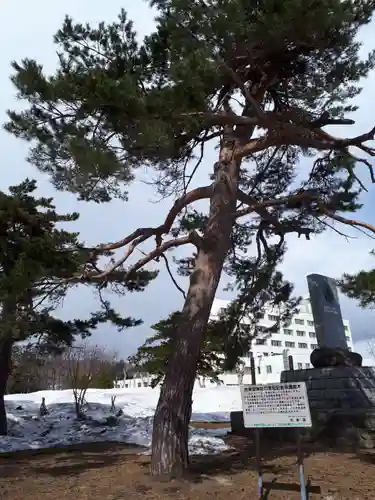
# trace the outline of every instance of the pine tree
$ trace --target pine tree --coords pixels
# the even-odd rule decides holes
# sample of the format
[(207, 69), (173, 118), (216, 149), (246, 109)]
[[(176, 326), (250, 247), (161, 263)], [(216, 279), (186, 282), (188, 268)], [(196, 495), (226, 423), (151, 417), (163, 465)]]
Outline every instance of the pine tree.
[[(153, 376), (151, 386), (154, 387), (163, 381), (169, 361), (174, 351), (174, 335), (177, 330), (180, 319), (181, 312), (174, 312), (167, 319), (159, 321), (157, 324), (150, 326), (155, 333), (149, 338), (145, 342), (129, 360), (136, 368), (144, 373), (148, 373)], [(204, 342), (197, 364), (196, 374), (214, 381), (219, 381), (219, 376), (224, 370), (224, 348), (227, 338), (225, 334), (213, 328), (214, 325), (208, 324)]]
[(7, 394), (26, 393), (35, 392), (48, 389), (44, 382), (46, 382), (42, 374), (42, 370), (44, 362), (38, 351), (37, 347), (14, 345), (12, 351), (12, 370), (7, 385)]
[[(87, 265), (88, 251), (78, 239), (78, 234), (61, 228), (61, 224), (67, 224), (78, 220), (78, 214), (74, 213), (61, 215), (57, 213), (51, 199), (35, 197), (36, 182), (27, 180), (21, 184), (10, 187), (8, 193), (0, 192), (0, 304), (1, 308), (0, 325), (0, 435), (7, 435), (7, 424), (4, 401), (4, 397), (12, 365), (12, 348), (16, 342), (29, 342), (40, 351), (58, 352), (66, 346), (70, 346), (77, 336), (86, 337), (101, 323), (111, 321), (120, 329), (137, 325), (141, 322), (130, 317), (124, 319), (112, 309), (109, 302), (102, 300), (102, 308), (92, 314), (88, 320), (79, 319), (64, 321), (54, 316), (53, 311), (66, 295), (70, 288), (80, 283), (83, 270)], [(144, 271), (126, 285), (131, 290), (141, 290), (154, 275)], [(95, 259), (91, 258), (92, 265), (96, 265)], [(116, 281), (117, 277), (113, 276), (109, 279)]]
[[(375, 308), (375, 269), (371, 269), (369, 270), (364, 270), (352, 275), (345, 273), (342, 278), (337, 282), (342, 292), (350, 298), (357, 300), (362, 308)], [(374, 250), (370, 254), (375, 255)]]
[[(336, 222), (357, 225), (342, 214), (360, 208), (359, 196), (364, 187), (354, 171), (359, 162), (371, 168), (366, 156), (375, 154), (368, 142), (374, 139), (375, 129), (355, 137), (348, 131), (348, 138), (331, 135), (327, 126), (354, 124), (347, 116), (356, 109), (349, 100), (359, 94), (361, 81), (374, 66), (374, 53), (361, 60), (358, 31), (371, 21), (375, 0), (151, 0), (158, 13), (155, 31), (139, 43), (132, 25), (123, 10), (116, 23), (94, 27), (66, 20), (54, 39), (58, 47), (58, 68), (53, 76), (45, 75), (41, 66), (30, 58), (13, 64), (13, 81), (20, 97), (29, 102), (24, 112), (9, 112), (8, 131), (33, 143), (28, 160), (50, 176), (56, 188), (76, 193), (80, 199), (104, 202), (114, 197), (126, 198), (126, 188), (137, 175), (137, 167), (146, 166), (159, 178), (154, 188), (161, 194), (178, 197), (159, 227), (139, 228), (118, 242), (100, 247), (96, 251), (124, 248), (122, 256), (104, 271), (91, 268), (84, 275), (88, 281), (119, 270), (125, 279), (148, 263), (163, 256), (167, 250), (185, 245), (195, 248), (195, 254), (186, 261), (190, 282), (154, 419), (152, 465), (152, 475), (182, 475), (188, 464), (187, 439), (194, 379), (210, 311), (222, 271), (237, 252), (231, 241), (235, 230), (262, 259), (268, 260), (272, 243), (294, 233), (309, 238)], [(195, 176), (209, 147), (217, 146), (217, 160), (210, 170), (208, 184), (194, 188)], [(139, 245), (155, 237), (156, 247), (135, 263), (127, 264)], [(193, 202), (209, 199), (209, 208), (206, 214), (192, 213)]]

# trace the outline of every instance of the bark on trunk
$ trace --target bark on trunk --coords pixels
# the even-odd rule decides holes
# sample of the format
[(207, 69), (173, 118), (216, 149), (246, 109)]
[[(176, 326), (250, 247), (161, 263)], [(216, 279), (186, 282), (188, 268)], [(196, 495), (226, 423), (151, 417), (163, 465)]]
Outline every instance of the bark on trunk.
[(211, 199), (208, 223), (198, 250), (195, 269), (190, 278), (190, 284), (182, 315), (182, 320), (176, 333), (173, 354), (170, 359), (155, 414), (153, 426), (151, 472), (153, 476), (181, 477), (185, 472), (189, 464), (188, 447), (188, 436), (192, 405), (192, 395), (196, 374), (196, 369), (212, 305), (220, 278), (225, 258), (229, 248), (237, 197), (239, 170), (239, 164), (233, 160), (234, 142), (230, 141), (221, 147), (219, 161), (215, 166), (215, 177), (213, 194)]
[(7, 384), (11, 370), (11, 360), (12, 344), (11, 340), (0, 340), (0, 436), (7, 436), (7, 421), (4, 397), (6, 393)]

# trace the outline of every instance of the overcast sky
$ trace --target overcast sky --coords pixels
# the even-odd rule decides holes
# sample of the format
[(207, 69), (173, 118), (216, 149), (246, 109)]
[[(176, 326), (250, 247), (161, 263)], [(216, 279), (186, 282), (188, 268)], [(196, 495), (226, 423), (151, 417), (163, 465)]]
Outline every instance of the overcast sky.
[[(140, 37), (153, 30), (153, 13), (143, 0), (113, 0), (109, 2), (94, 2), (86, 0), (57, 2), (48, 2), (41, 0), (23, 2), (2, 2), (0, 20), (0, 122), (5, 122), (7, 110), (16, 106), (14, 89), (9, 79), (11, 61), (26, 58), (32, 58), (43, 64), (47, 72), (53, 72), (56, 64), (56, 48), (52, 42), (52, 36), (59, 29), (65, 15), (69, 14), (78, 22), (89, 22), (95, 24), (101, 21), (112, 22), (123, 7), (128, 12)], [(0, 149), (2, 153), (2, 171), (0, 188), (4, 190), (10, 185), (21, 182), (26, 176), (38, 179), (41, 193), (54, 196), (59, 211), (78, 211), (82, 215), (75, 228), (80, 231), (83, 239), (89, 244), (117, 240), (137, 228), (160, 224), (169, 208), (172, 200), (157, 203), (151, 188), (140, 182), (132, 186), (128, 204), (116, 201), (106, 205), (97, 205), (77, 202), (72, 195), (54, 192), (46, 177), (39, 175), (36, 169), (25, 161), (28, 145), (0, 130)], [(307, 295), (306, 274), (320, 273), (335, 277), (341, 276), (343, 272), (354, 272), (374, 264), (368, 252), (375, 246), (373, 241), (358, 232), (349, 242), (331, 231), (309, 241), (291, 235), (288, 240), (288, 254), (282, 267), (286, 277), (295, 284), (297, 294)], [(125, 356), (131, 354), (150, 333), (149, 326), (182, 306), (182, 297), (174, 288), (163, 270), (160, 275), (148, 288), (146, 292), (115, 300), (115, 304), (124, 314), (144, 319), (144, 325), (120, 334), (104, 325), (94, 336), (94, 341), (103, 344)], [(354, 302), (342, 297), (341, 302), (344, 317), (350, 320), (354, 341), (364, 341), (373, 336), (374, 311), (361, 311)], [(349, 135), (368, 131), (375, 123), (375, 101), (373, 97), (375, 75), (370, 76), (358, 101), (360, 108), (355, 117), (356, 125), (350, 129)], [(90, 293), (85, 290), (75, 292), (65, 301), (62, 313), (64, 317), (86, 317), (95, 306)], [(375, 224), (375, 186), (369, 185), (369, 191), (363, 199), (365, 207), (356, 217)], [(361, 34), (365, 51), (371, 50), (375, 23), (371, 24)], [(207, 175), (215, 157), (210, 152), (207, 156), (198, 180), (207, 183)], [(216, 295), (220, 298), (231, 298), (221, 287)], [(347, 129), (338, 133), (348, 133)]]

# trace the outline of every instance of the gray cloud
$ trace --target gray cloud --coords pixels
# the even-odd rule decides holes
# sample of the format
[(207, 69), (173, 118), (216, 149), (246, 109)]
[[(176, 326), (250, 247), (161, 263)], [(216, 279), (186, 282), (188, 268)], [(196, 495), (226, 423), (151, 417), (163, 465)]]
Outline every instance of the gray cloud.
[[(17, 3), (5, 2), (1, 10), (0, 43), (3, 49), (0, 54), (0, 121), (5, 122), (5, 110), (23, 105), (16, 102), (13, 88), (9, 80), (10, 61), (25, 58), (34, 58), (45, 66), (46, 71), (53, 71), (56, 63), (55, 48), (52, 43), (52, 36), (60, 26), (65, 14), (69, 14), (77, 21), (96, 23), (102, 21), (113, 21), (123, 6), (127, 11), (141, 37), (153, 29), (153, 14), (145, 2), (130, 0), (95, 3), (86, 0), (49, 3), (41, 0), (36, 0), (32, 3), (24, 2), (21, 9)], [(40, 191), (46, 195), (53, 195), (60, 211), (78, 210), (82, 215), (76, 226), (87, 242), (113, 241), (137, 227), (160, 223), (168, 210), (171, 201), (156, 203), (152, 189), (141, 182), (142, 178), (132, 186), (129, 203), (125, 204), (117, 201), (107, 205), (86, 204), (77, 202), (73, 196), (65, 193), (55, 193), (47, 178), (40, 175), (24, 159), (27, 154), (27, 145), (0, 130), (0, 145), (3, 159), (1, 183), (1, 190), (21, 181), (27, 176), (39, 179)], [(307, 294), (305, 276), (313, 271), (337, 277), (344, 272), (353, 272), (373, 265), (368, 253), (373, 246), (373, 241), (358, 233), (350, 243), (330, 230), (309, 242), (291, 235), (288, 240), (289, 252), (282, 267), (287, 278), (296, 284), (297, 294)], [(182, 298), (172, 285), (163, 269), (157, 280), (142, 294), (135, 294), (122, 298), (115, 298), (115, 304), (126, 314), (142, 318), (145, 324), (122, 334), (105, 327), (93, 336), (94, 342), (105, 343), (109, 348), (118, 350), (122, 355), (129, 355), (148, 335), (150, 325), (182, 306)], [(350, 319), (355, 341), (373, 336), (372, 329), (373, 311), (360, 311), (354, 302), (343, 298), (342, 305), (344, 317)], [(375, 103), (372, 97), (372, 90), (375, 80), (373, 75), (365, 84), (365, 89), (358, 101), (360, 109), (356, 116), (357, 124), (350, 132), (366, 131), (373, 125), (375, 113)], [(80, 288), (69, 296), (61, 311), (62, 316), (86, 316), (93, 306), (93, 300), (89, 291)], [(374, 223), (374, 190), (371, 186), (371, 191), (364, 198), (366, 205), (358, 216)], [(214, 152), (209, 152), (196, 182), (207, 182), (209, 170), (214, 160)], [(365, 51), (371, 50), (375, 22), (361, 32)], [(219, 291), (218, 296), (228, 298), (228, 294)], [(186, 286), (187, 282), (181, 279), (181, 284)]]

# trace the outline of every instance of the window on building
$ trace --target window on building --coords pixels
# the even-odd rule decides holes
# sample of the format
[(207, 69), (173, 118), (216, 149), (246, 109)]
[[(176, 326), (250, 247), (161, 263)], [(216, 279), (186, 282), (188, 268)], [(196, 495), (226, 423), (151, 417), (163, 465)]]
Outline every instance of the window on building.
[(256, 313), (255, 316), (257, 319), (263, 319), (264, 317), (264, 312), (260, 311)]
[(306, 332), (301, 330), (297, 330), (296, 332), (297, 336), (301, 337), (305, 336)]
[(271, 343), (272, 346), (276, 346), (281, 347), (282, 343), (281, 341), (277, 340), (272, 340)]
[(297, 368), (299, 369), (303, 369), (303, 364), (301, 363), (297, 363)]
[(310, 368), (310, 363), (305, 363), (305, 368)]
[(285, 347), (292, 348), (296, 347), (295, 346), (295, 342), (285, 341)]
[(298, 343), (298, 348), (301, 348), (306, 349), (308, 347), (307, 343)]
[(276, 321), (278, 320), (278, 316), (276, 315), (269, 314), (268, 317), (269, 320), (272, 321)]
[(269, 356), (269, 353), (267, 352), (263, 352), (263, 356), (265, 357)]
[(311, 332), (310, 330), (309, 335), (309, 337), (312, 338), (316, 338), (316, 333), (315, 332)]
[(351, 338), (348, 336), (346, 336), (346, 339), (347, 341), (351, 341)]
[(304, 320), (302, 319), (295, 318), (297, 319), (294, 320), (295, 324), (302, 325), (304, 325)]
[(310, 348), (313, 350), (318, 348), (318, 344), (310, 344)]
[(272, 366), (270, 365), (266, 365), (266, 371), (269, 375), (270, 374), (272, 373)]
[(265, 339), (256, 339), (256, 345), (267, 345), (267, 340)]
[(307, 321), (308, 326), (314, 326), (314, 321), (308, 320)]
[(344, 327), (345, 331), (349, 331), (349, 327), (346, 325), (344, 325)]
[(293, 335), (293, 331), (292, 329), (288, 329), (284, 328), (283, 331), (284, 334), (287, 335)]

